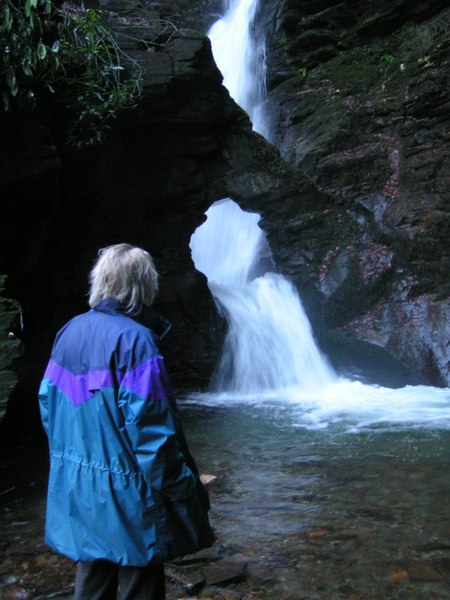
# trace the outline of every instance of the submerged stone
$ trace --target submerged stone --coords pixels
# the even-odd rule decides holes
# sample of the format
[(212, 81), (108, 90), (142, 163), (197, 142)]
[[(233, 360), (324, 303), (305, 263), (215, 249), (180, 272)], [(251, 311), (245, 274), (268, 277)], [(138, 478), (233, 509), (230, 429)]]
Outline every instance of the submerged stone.
[(4, 600), (32, 600), (35, 596), (31, 591), (21, 586), (12, 586), (4, 589), (3, 596)]
[(209, 585), (222, 585), (235, 583), (239, 583), (245, 580), (247, 576), (247, 563), (227, 561), (223, 561), (211, 564), (202, 568), (202, 571)]

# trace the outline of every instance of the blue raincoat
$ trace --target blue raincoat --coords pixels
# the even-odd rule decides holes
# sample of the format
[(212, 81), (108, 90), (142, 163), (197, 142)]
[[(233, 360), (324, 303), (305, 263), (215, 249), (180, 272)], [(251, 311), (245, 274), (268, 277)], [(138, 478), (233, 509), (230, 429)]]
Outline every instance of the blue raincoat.
[(151, 562), (161, 562), (211, 546), (213, 538), (207, 515), (209, 504), (207, 491), (200, 482), (196, 465), (188, 450), (162, 357), (157, 349), (152, 331), (122, 311), (119, 302), (109, 299), (100, 303), (96, 308), (74, 318), (58, 333), (39, 393), (41, 418), (49, 439), (50, 459), (45, 542), (55, 550), (75, 560), (90, 561), (101, 558), (123, 565), (143, 566)]

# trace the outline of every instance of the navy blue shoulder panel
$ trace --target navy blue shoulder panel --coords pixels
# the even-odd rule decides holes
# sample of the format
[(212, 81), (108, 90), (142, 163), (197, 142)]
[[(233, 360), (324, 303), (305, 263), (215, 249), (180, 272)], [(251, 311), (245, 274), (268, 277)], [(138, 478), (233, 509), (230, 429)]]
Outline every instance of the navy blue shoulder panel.
[(121, 313), (108, 313), (91, 310), (72, 319), (61, 329), (56, 338), (51, 357), (53, 361), (73, 373), (78, 374), (99, 370), (126, 370), (134, 367), (159, 354), (152, 331), (142, 325), (130, 317)]

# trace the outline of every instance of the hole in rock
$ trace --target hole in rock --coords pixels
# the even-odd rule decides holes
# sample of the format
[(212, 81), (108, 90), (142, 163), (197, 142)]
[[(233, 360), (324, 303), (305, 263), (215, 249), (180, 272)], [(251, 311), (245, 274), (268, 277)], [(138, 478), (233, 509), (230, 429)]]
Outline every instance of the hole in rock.
[(260, 215), (244, 212), (232, 199), (223, 199), (213, 204), (206, 213), (207, 219), (192, 235), (190, 244), (193, 260), (197, 269), (206, 275), (209, 287), (219, 310), (227, 322), (228, 328), (220, 359), (213, 377), (212, 387), (214, 391), (243, 395), (265, 394), (290, 388), (308, 388), (322, 386), (333, 379), (334, 375), (315, 344), (310, 325), (294, 286), (282, 275), (274, 273), (270, 250), (265, 234), (259, 226)]

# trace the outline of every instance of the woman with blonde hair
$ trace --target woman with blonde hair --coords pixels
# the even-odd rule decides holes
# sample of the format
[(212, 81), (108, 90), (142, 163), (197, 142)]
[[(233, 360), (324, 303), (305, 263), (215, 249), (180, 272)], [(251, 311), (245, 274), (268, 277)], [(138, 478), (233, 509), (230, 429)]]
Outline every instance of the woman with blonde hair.
[(75, 600), (163, 600), (165, 596), (164, 562), (211, 545), (214, 537), (208, 520), (209, 500), (194, 460), (188, 450), (164, 361), (157, 347), (158, 335), (144, 324), (142, 316), (152, 304), (158, 290), (158, 277), (151, 255), (144, 250), (127, 244), (117, 244), (101, 250), (90, 275), (89, 311), (70, 320), (57, 335), (39, 393), (41, 418), (49, 440), (50, 466), (47, 503), (46, 542), (56, 551), (78, 562), (75, 586)]

